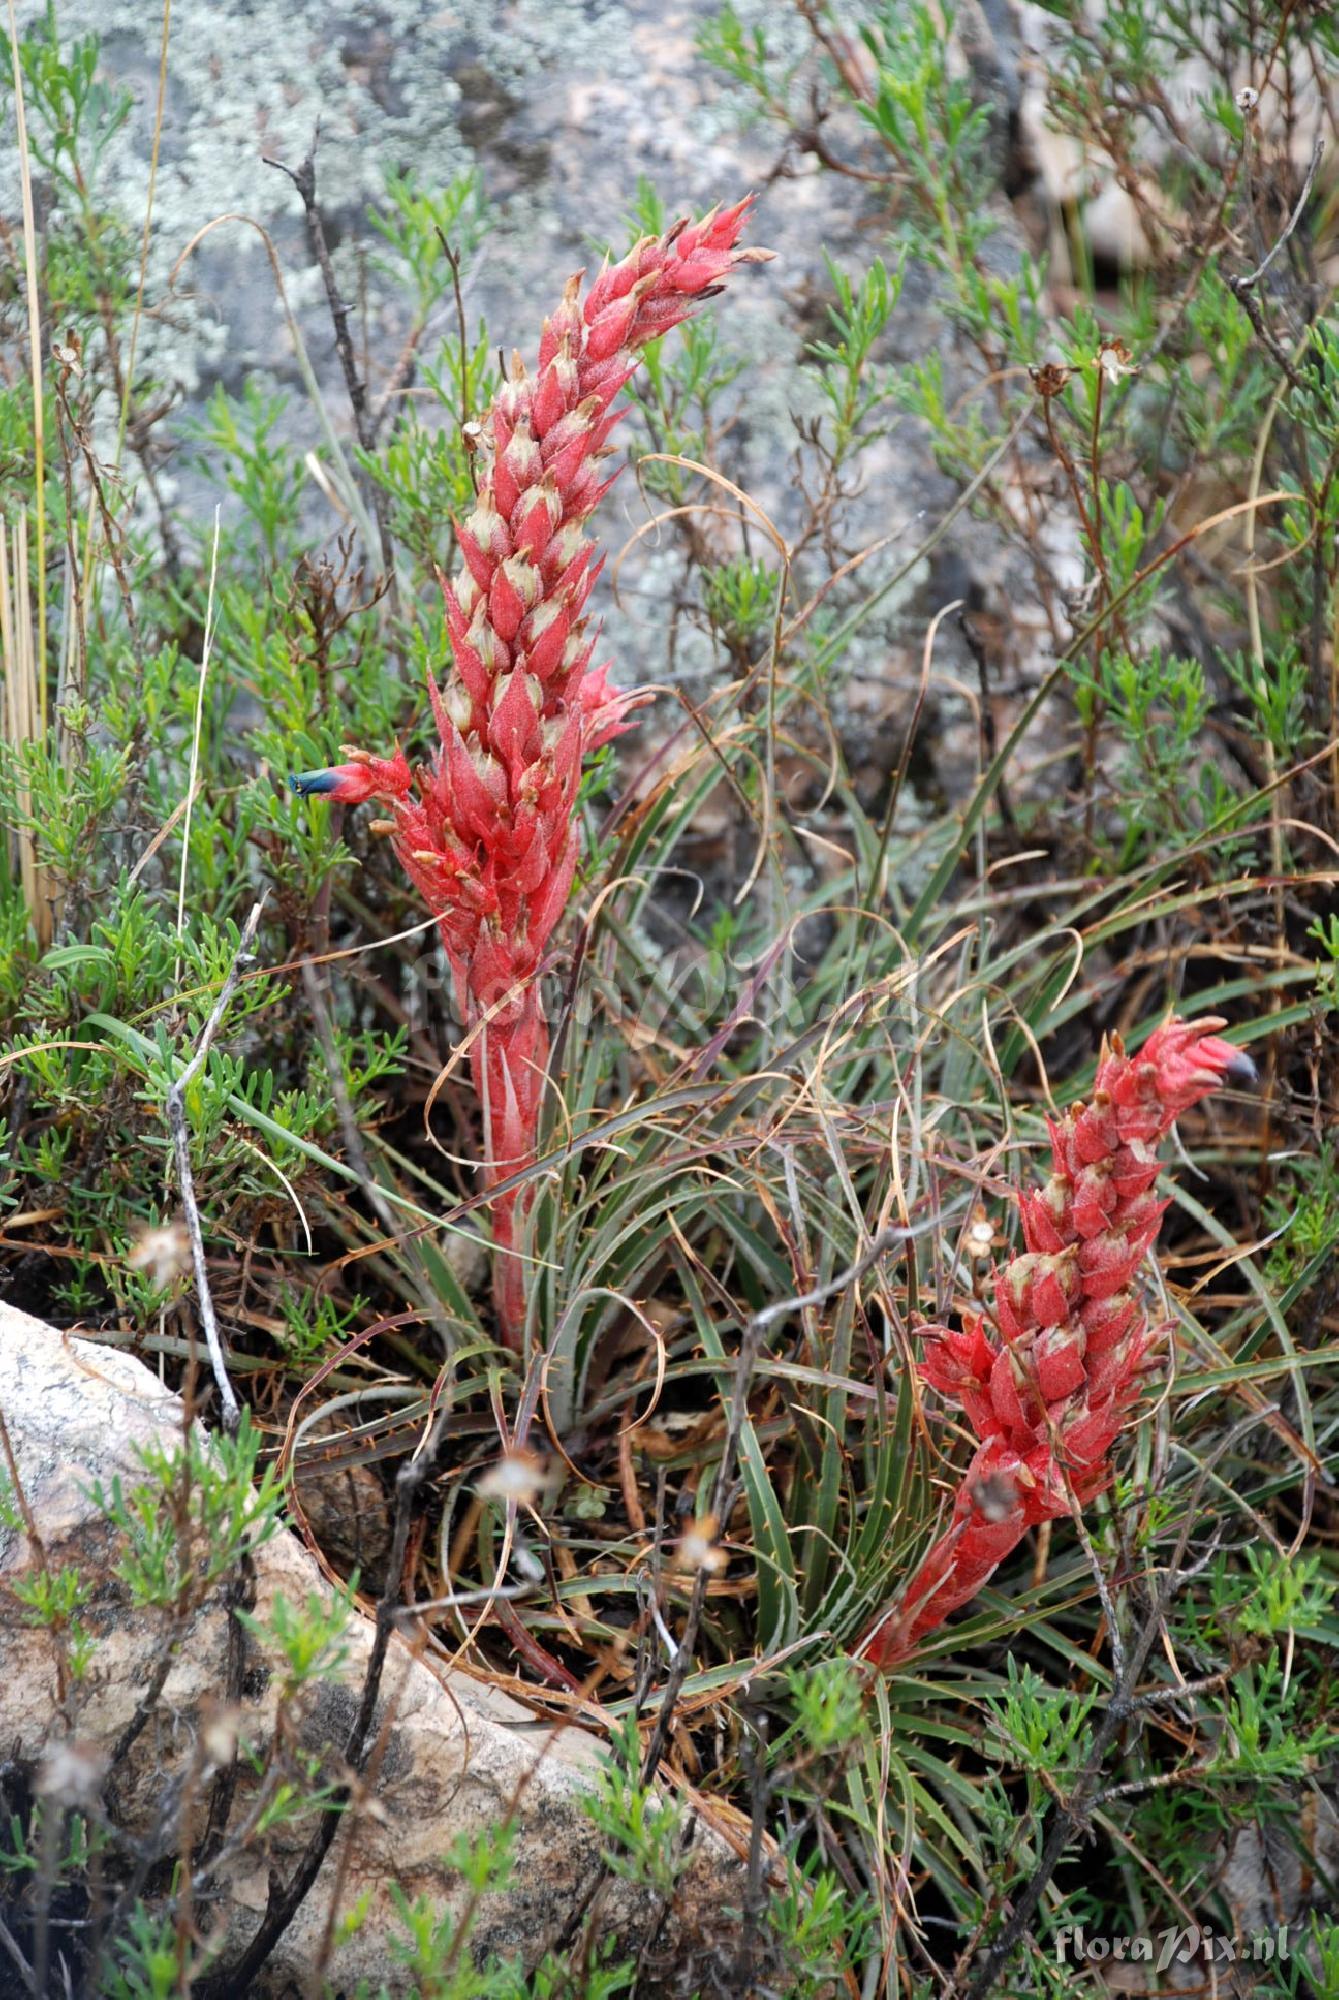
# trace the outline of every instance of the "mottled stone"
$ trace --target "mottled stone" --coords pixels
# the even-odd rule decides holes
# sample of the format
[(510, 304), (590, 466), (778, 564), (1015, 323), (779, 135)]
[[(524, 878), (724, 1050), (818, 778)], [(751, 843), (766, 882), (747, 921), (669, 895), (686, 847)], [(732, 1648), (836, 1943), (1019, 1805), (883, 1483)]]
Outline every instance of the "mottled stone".
[[(699, 56), (694, 44), (717, 0), (510, 0), (394, 0), (332, 10), (308, 0), (253, 0), (243, 9), (206, 0), (176, 0), (148, 295), (155, 300), (189, 240), (216, 215), (250, 216), (271, 234), (334, 424), (347, 433), (350, 413), (294, 189), (262, 156), (300, 163), (320, 119), (319, 191), (341, 280), (371, 354), (374, 388), (400, 350), (407, 306), (377, 262), (378, 240), (366, 221), (390, 170), (410, 169), (428, 189), (475, 165), (490, 212), (489, 238), (466, 272), (467, 313), (483, 315), (496, 342), (532, 353), (540, 317), (568, 274), (624, 239), (639, 175), (651, 181), (673, 215), (760, 188), (754, 238), (778, 251), (775, 264), (745, 273), (716, 308), (722, 349), (749, 365), (720, 401), (719, 462), (788, 537), (804, 517), (795, 470), (796, 424), (820, 408), (805, 344), (824, 330), (828, 257), (856, 272), (887, 246), (889, 217), (863, 182), (841, 179), (792, 149), (773, 127), (746, 119), (743, 95)], [(301, 388), (262, 244), (255, 232), (232, 220), (213, 231), (183, 269), (170, 320), (146, 324), (141, 357), (184, 395), (183, 416), (197, 414), (213, 382), (237, 390), (249, 374), (296, 393), (283, 429), (306, 448), (320, 445), (320, 428)], [(934, 565), (918, 565), (858, 634), (833, 680), (832, 713), (862, 765), (861, 791), (872, 796), (896, 763), (914, 703), (925, 624), (949, 598)], [(602, 593), (609, 648), (624, 681), (675, 680), (699, 700), (733, 670), (692, 612), (676, 620), (669, 650), (666, 609), (683, 596), (683, 551), (670, 528), (641, 537), (619, 572), (619, 602)], [(864, 460), (859, 490), (843, 513), (841, 556), (883, 537), (888, 546), (829, 600), (835, 613), (902, 567), (955, 496), (914, 421), (902, 418)], [(60, 0), (61, 34), (100, 34), (105, 74), (134, 91), (135, 115), (108, 155), (105, 184), (135, 227), (142, 215), (157, 86), (160, 14), (147, 0)], [(973, 597), (1013, 633), (1012, 612), (1035, 594), (1017, 555), (998, 532), (963, 520), (950, 533)], [(967, 380), (933, 281), (913, 268), (879, 363), (894, 365), (942, 353), (951, 395)], [(975, 743), (971, 705), (957, 690), (976, 670), (951, 622), (936, 646), (935, 739)], [(795, 61), (808, 46), (800, 15), (743, 0), (744, 27), (763, 20), (774, 52)], [(628, 480), (603, 511), (602, 531), (613, 552), (647, 520), (650, 504)], [(165, 481), (198, 533), (207, 526), (215, 496), (181, 456)], [(1001, 664), (1005, 679), (1033, 680), (1042, 662), (1027, 624)], [(956, 798), (974, 775), (974, 755), (946, 756), (941, 791)], [(871, 155), (857, 122), (836, 116), (827, 131), (848, 156)], [(982, 16), (970, 51), (982, 73), (1002, 63)], [(1002, 233), (992, 253), (1011, 264), (1018, 239), (1001, 196)], [(801, 596), (825, 578), (817, 554), (796, 575)], [(737, 530), (707, 521), (723, 556), (739, 549)], [(647, 717), (637, 744), (654, 745), (665, 725)], [(20, 0), (20, 21), (37, 20), (42, 0)], [(330, 532), (313, 489), (313, 535)]]
[[(599, 1872), (600, 1838), (580, 1804), (595, 1770), (599, 1745), (577, 1728), (554, 1731), (502, 1693), (393, 1641), (383, 1683), (382, 1750), (368, 1805), (339, 1832), (323, 1871), (254, 1993), (258, 1999), (301, 1984), (320, 1947), (334, 1881), (341, 1880), (341, 1910), (366, 1897), (365, 1921), (331, 1961), (330, 1975), (340, 1991), (362, 1980), (403, 1994), (386, 1942), (397, 1927), (390, 1888), (460, 1910), (465, 1895), (440, 1858), (456, 1838), (480, 1834), (512, 1814), (516, 1831), (515, 1887), (485, 1899), (473, 1935), (475, 1947), (534, 1959), (558, 1936)], [(92, 1596), (84, 1620), (97, 1643), (92, 1673), (76, 1692), (69, 1725), (58, 1713), (51, 1639), (6, 1613), (0, 1627), (0, 1741), (6, 1758), (32, 1767), (67, 1740), (101, 1761), (135, 1712), (164, 1638), (160, 1614), (135, 1610), (114, 1573), (117, 1537), (89, 1498), (94, 1482), (143, 1483), (137, 1447), (182, 1436), (182, 1404), (133, 1356), (60, 1332), (0, 1303), (0, 1404), (26, 1502), (52, 1569), (76, 1562)], [(660, 1992), (668, 1996), (705, 1986), (710, 1965), (730, 1956), (741, 1877), (733, 1852), (717, 1834), (699, 1822), (674, 1910), (666, 1918), (658, 1900), (621, 1884), (604, 1909), (608, 1931), (632, 1951), (651, 1939)], [(228, 1683), (228, 1614), (217, 1587), (184, 1633), (151, 1721), (111, 1791), (116, 1817), (132, 1833), (153, 1825), (169, 1779), (185, 1768)], [(346, 1738), (364, 1680), (373, 1627), (356, 1616), (338, 1674), (304, 1703), (297, 1725), (304, 1746), (330, 1754)], [(224, 1871), (217, 1897), (199, 1910), (206, 1931), (221, 1932), (233, 1957), (264, 1914), (268, 1890), (265, 1864), (251, 1852)], [(264, 1621), (280, 1592), (294, 1605), (327, 1590), (316, 1564), (286, 1530), (256, 1551), (254, 1616)], [(248, 1635), (236, 1725), (243, 1739), (263, 1750), (273, 1734), (282, 1670), (278, 1657)], [(26, 1534), (0, 1525), (0, 1582), (28, 1572), (35, 1556)], [(310, 1830), (306, 1824), (273, 1832), (268, 1854), (286, 1878)], [(235, 1820), (244, 1810), (249, 1778), (243, 1777)]]

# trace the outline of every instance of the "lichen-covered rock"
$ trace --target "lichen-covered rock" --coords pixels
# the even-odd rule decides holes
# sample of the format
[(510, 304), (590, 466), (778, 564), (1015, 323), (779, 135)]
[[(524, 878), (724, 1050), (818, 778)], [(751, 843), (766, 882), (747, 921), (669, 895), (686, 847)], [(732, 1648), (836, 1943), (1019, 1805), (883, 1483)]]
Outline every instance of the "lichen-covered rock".
[[(382, 1685), (378, 1752), (366, 1807), (349, 1814), (305, 1903), (252, 1993), (259, 1996), (299, 1989), (319, 1957), (336, 1882), (341, 1914), (365, 1898), (363, 1921), (328, 1961), (333, 1989), (403, 1992), (387, 1942), (398, 1929), (391, 1889), (459, 1910), (466, 1892), (441, 1862), (452, 1842), (512, 1820), (515, 1830), (515, 1887), (485, 1899), (471, 1936), (473, 1948), (535, 1959), (560, 1936), (600, 1872), (600, 1838), (581, 1805), (599, 1754), (595, 1740), (573, 1727), (556, 1731), (496, 1690), (441, 1666), (394, 1639)], [(135, 1357), (48, 1327), (0, 1303), (0, 1404), (23, 1500), (52, 1569), (76, 1563), (90, 1596), (82, 1617), (96, 1644), (93, 1667), (62, 1716), (51, 1636), (20, 1623), (9, 1600), (0, 1619), (0, 1746), (15, 1765), (35, 1769), (66, 1741), (97, 1770), (137, 1709), (164, 1641), (162, 1614), (136, 1610), (113, 1570), (119, 1538), (90, 1497), (95, 1484), (133, 1489), (145, 1479), (137, 1447), (182, 1438), (183, 1406)], [(622, 1885), (601, 1908), (609, 1931), (634, 1951), (645, 1945), (665, 1996), (715, 1990), (714, 1969), (730, 1961), (742, 1883), (737, 1859), (717, 1831), (697, 1825), (674, 1909)], [(142, 1838), (161, 1810), (166, 1786), (189, 1766), (201, 1728), (209, 1728), (229, 1683), (230, 1618), (220, 1581), (183, 1633), (153, 1715), (124, 1768), (112, 1774), (107, 1796), (118, 1825)], [(202, 1932), (227, 1940), (223, 1963), (236, 1956), (264, 1914), (268, 1893), (266, 1859), (286, 1881), (311, 1829), (311, 1819), (270, 1835), (266, 1852), (240, 1852), (195, 1913)], [(371, 1623), (355, 1618), (336, 1677), (320, 1683), (295, 1720), (304, 1747), (337, 1758), (358, 1704), (373, 1636)], [(280, 1592), (295, 1606), (326, 1588), (315, 1563), (294, 1536), (284, 1530), (255, 1552), (253, 1617), (263, 1622)], [(227, 1728), (263, 1752), (274, 1730), (281, 1670), (276, 1658), (248, 1633), (237, 1704)], [(0, 1525), (0, 1594), (37, 1559), (27, 1533)], [(244, 1816), (250, 1778), (242, 1773), (233, 1824)]]

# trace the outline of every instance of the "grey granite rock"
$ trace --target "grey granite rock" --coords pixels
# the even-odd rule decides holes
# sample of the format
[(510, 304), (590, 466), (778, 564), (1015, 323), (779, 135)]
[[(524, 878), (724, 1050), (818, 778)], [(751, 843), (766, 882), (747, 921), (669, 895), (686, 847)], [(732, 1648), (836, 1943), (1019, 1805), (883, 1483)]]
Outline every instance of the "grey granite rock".
[[(599, 1872), (600, 1839), (580, 1804), (594, 1772), (598, 1744), (576, 1727), (555, 1731), (499, 1692), (396, 1640), (384, 1676), (380, 1760), (365, 1808), (351, 1815), (255, 1995), (298, 1991), (319, 1950), (336, 1880), (343, 1912), (364, 1898), (363, 1923), (335, 1952), (329, 1973), (338, 1991), (363, 1980), (407, 1994), (387, 1947), (396, 1923), (391, 1887), (459, 1911), (465, 1891), (441, 1860), (455, 1838), (482, 1833), (511, 1815), (516, 1834), (515, 1887), (484, 1899), (473, 1946), (533, 1960), (556, 1938)], [(143, 1483), (137, 1446), (181, 1439), (182, 1406), (136, 1358), (46, 1326), (0, 1303), (0, 1405), (23, 1496), (52, 1569), (76, 1562), (91, 1596), (84, 1618), (97, 1643), (92, 1672), (60, 1714), (51, 1638), (19, 1621), (8, 1599), (0, 1623), (0, 1742), (5, 1758), (30, 1769), (58, 1754), (99, 1765), (134, 1712), (164, 1638), (159, 1613), (135, 1610), (114, 1572), (115, 1535), (88, 1497), (95, 1482)], [(710, 1988), (711, 1967), (729, 1961), (741, 1880), (736, 1858), (721, 1836), (699, 1821), (674, 1910), (622, 1884), (603, 1909), (609, 1932), (631, 1951), (651, 1939), (655, 1988), (667, 1996)], [(227, 1686), (228, 1613), (216, 1587), (184, 1635), (147, 1729), (113, 1782), (116, 1818), (140, 1835), (153, 1824), (168, 1783), (185, 1769)], [(342, 1666), (299, 1713), (302, 1742), (327, 1754), (346, 1737), (363, 1683), (373, 1627), (355, 1619)], [(196, 1916), (235, 1955), (263, 1916), (268, 1890), (265, 1862), (255, 1849), (237, 1856)], [(256, 1551), (254, 1616), (264, 1621), (279, 1593), (296, 1606), (327, 1587), (306, 1549), (286, 1530)], [(229, 1726), (263, 1753), (274, 1732), (281, 1672), (278, 1657), (247, 1637), (241, 1700)], [(28, 1572), (37, 1559), (28, 1534), (0, 1526), (0, 1586)], [(267, 1852), (282, 1878), (289, 1876), (310, 1824), (274, 1830)], [(243, 1771), (233, 1823), (243, 1816), (251, 1780)], [(11, 1876), (0, 1897), (20, 1892)]]
[[(384, 0), (332, 9), (304, 0), (176, 0), (148, 291), (155, 298), (192, 235), (216, 215), (249, 216), (270, 232), (332, 416), (348, 429), (346, 399), (294, 189), (261, 156), (300, 162), (320, 121), (319, 190), (342, 283), (384, 376), (405, 332), (405, 305), (377, 268), (367, 217), (389, 170), (410, 168), (428, 188), (475, 164), (490, 208), (490, 236), (467, 273), (467, 307), (504, 346), (532, 351), (539, 319), (569, 273), (622, 239), (639, 175), (654, 183), (672, 214), (761, 188), (754, 238), (778, 251), (775, 264), (743, 274), (717, 308), (723, 346), (749, 363), (725, 399), (720, 462), (789, 536), (799, 523), (794, 420), (814, 414), (817, 391), (800, 363), (831, 296), (825, 257), (858, 271), (887, 244), (888, 219), (866, 187), (791, 153), (773, 130), (741, 121), (741, 96), (696, 53), (695, 39), (717, 0)], [(1026, 688), (1049, 661), (1050, 637), (1028, 613), (1035, 590), (1022, 558), (995, 529), (962, 518), (932, 562), (918, 564), (857, 637), (831, 692), (834, 714), (872, 797), (895, 764), (914, 703), (926, 623), (963, 590), (1005, 633), (999, 682)], [(216, 380), (235, 391), (249, 374), (294, 390), (289, 433), (312, 446), (320, 433), (300, 386), (261, 240), (238, 220), (214, 229), (185, 267), (170, 315), (146, 327), (146, 354), (161, 377), (179, 386), (189, 417)], [(679, 619), (668, 651), (666, 609), (682, 591), (683, 558), (671, 530), (642, 537), (620, 574), (620, 603), (603, 602), (611, 651), (624, 681), (677, 680), (698, 698), (729, 671), (710, 635), (691, 616)], [(914, 423), (904, 420), (869, 456), (843, 531), (848, 549), (890, 538), (849, 591), (872, 589), (906, 561), (955, 496)], [(98, 33), (106, 76), (132, 89), (136, 111), (108, 160), (108, 185), (131, 219), (141, 218), (156, 96), (161, 12), (152, 0), (59, 0), (61, 34)], [(975, 779), (977, 733), (969, 693), (978, 672), (951, 620), (937, 641), (925, 736), (936, 745), (932, 789), (951, 801)], [(951, 396), (967, 378), (932, 282), (913, 270), (881, 359), (892, 364), (942, 353)], [(973, 8), (963, 48), (992, 92), (1012, 46), (990, 9)], [(763, 19), (777, 53), (799, 57), (807, 43), (799, 13), (741, 0), (744, 25)], [(647, 520), (647, 504), (629, 480), (606, 506), (601, 529), (613, 550)], [(181, 457), (166, 484), (202, 537), (214, 498)], [(1002, 195), (997, 253), (1009, 265), (1019, 240)], [(19, 0), (20, 21), (36, 21), (42, 0)], [(833, 127), (856, 156), (861, 136)]]

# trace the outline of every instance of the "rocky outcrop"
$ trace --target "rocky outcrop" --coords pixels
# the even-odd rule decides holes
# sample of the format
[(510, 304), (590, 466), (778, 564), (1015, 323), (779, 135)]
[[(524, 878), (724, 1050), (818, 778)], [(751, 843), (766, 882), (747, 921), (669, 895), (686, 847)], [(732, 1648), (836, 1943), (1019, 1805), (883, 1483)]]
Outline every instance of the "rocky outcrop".
[[(147, 1726), (116, 1771), (104, 1764), (151, 1683), (164, 1643), (163, 1613), (137, 1609), (115, 1567), (125, 1543), (90, 1496), (95, 1485), (129, 1491), (145, 1480), (139, 1447), (182, 1439), (183, 1405), (134, 1356), (54, 1329), (0, 1303), (0, 1407), (21, 1490), (0, 1513), (0, 1748), (11, 1772), (51, 1772), (55, 1752), (97, 1774), (116, 1824), (141, 1842), (161, 1819), (172, 1785), (200, 1762), (201, 1732), (222, 1731), (225, 1758), (236, 1739), (265, 1755), (281, 1711), (282, 1661), (249, 1631), (238, 1663), (223, 1579), (214, 1585), (180, 1637)], [(415, 1653), (396, 1637), (387, 1661), (366, 1800), (342, 1824), (314, 1886), (251, 1994), (303, 1993), (322, 1953), (331, 1911), (363, 1910), (360, 1925), (328, 1957), (329, 1990), (405, 1993), (389, 1943), (400, 1927), (391, 1890), (459, 1912), (466, 1890), (442, 1863), (453, 1842), (511, 1821), (516, 1836), (513, 1887), (485, 1898), (471, 1932), (471, 1947), (534, 1960), (560, 1937), (600, 1876), (600, 1837), (581, 1805), (598, 1763), (598, 1742), (575, 1727), (555, 1730), (506, 1696)], [(601, 1932), (646, 1955), (665, 1996), (717, 1990), (736, 1935), (741, 1882), (735, 1857), (719, 1835), (700, 1824), (689, 1832), (685, 1873), (673, 1909), (623, 1884), (601, 1891)], [(221, 1939), (225, 1966), (244, 1946), (266, 1910), (270, 1869), (286, 1881), (311, 1832), (311, 1818), (246, 1844), (219, 1871), (194, 1912), (201, 1933)], [(88, 1598), (80, 1615), (95, 1645), (91, 1668), (61, 1712), (51, 1635), (23, 1624), (8, 1588), (40, 1560), (18, 1512), (41, 1538), (41, 1559), (53, 1570), (76, 1564)], [(333, 1776), (363, 1686), (374, 1627), (355, 1617), (342, 1664), (281, 1718)], [(309, 1552), (285, 1529), (255, 1551), (253, 1618), (264, 1623), (279, 1593), (295, 1606), (329, 1590)], [(11, 1875), (0, 1884), (10, 1930), (24, 1930), (22, 1897)], [(255, 1777), (241, 1764), (229, 1826), (243, 1825)]]

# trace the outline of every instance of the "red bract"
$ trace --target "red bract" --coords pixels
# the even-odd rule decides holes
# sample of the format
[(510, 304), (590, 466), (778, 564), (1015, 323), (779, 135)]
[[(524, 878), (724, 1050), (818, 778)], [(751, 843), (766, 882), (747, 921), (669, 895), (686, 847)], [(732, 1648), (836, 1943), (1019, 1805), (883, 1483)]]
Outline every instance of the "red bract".
[(1049, 1124), (1053, 1173), (1043, 1187), (1018, 1194), (1026, 1249), (994, 1274), (995, 1330), (970, 1317), (961, 1331), (927, 1326), (923, 1379), (960, 1406), (980, 1443), (959, 1489), (950, 1524), (899, 1597), (860, 1637), (854, 1652), (878, 1668), (894, 1667), (953, 1611), (974, 1597), (1030, 1527), (1065, 1515), (1096, 1496), (1110, 1480), (1110, 1448), (1138, 1397), (1153, 1335), (1137, 1282), (1137, 1270), (1157, 1236), (1166, 1203), (1154, 1197), (1158, 1146), (1181, 1112), (1212, 1091), (1225, 1076), (1252, 1077), (1250, 1059), (1216, 1035), (1222, 1020), (1171, 1021), (1153, 1033), (1138, 1056), (1127, 1056), (1118, 1038), (1103, 1048), (1091, 1101)]
[[(355, 803), (376, 798), (390, 809), (389, 833), (403, 867), (434, 914), (450, 961), (483, 1111), (486, 1185), (495, 1186), (531, 1163), (550, 1048), (537, 985), (543, 954), (567, 903), (578, 859), (574, 811), (583, 757), (622, 731), (639, 696), (609, 687), (606, 666), (590, 666), (596, 639), (584, 616), (599, 569), (584, 524), (611, 482), (603, 471), (621, 395), (645, 342), (681, 323), (736, 265), (769, 254), (737, 249), (751, 199), (638, 244), (623, 262), (603, 269), (581, 304), (579, 273), (541, 335), (537, 374), (527, 375), (518, 355), (484, 425), (475, 509), (456, 529), (464, 566), (443, 592), (453, 657), (444, 687), (428, 686), (442, 747), (431, 765), (413, 772), (400, 753), (388, 761), (353, 751), (344, 765), (292, 779), (294, 789)], [(516, 1192), (492, 1203), (497, 1298), (504, 1333), (516, 1345), (525, 1314), (522, 1264), (515, 1250)]]

